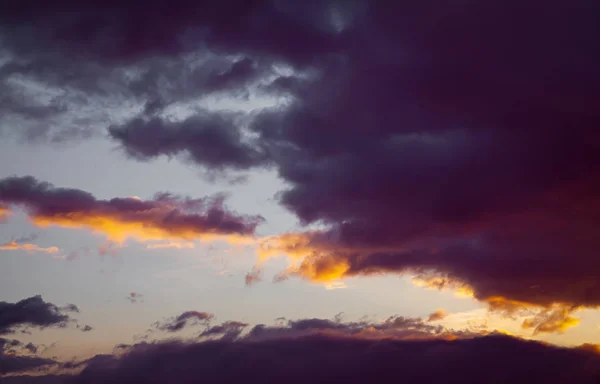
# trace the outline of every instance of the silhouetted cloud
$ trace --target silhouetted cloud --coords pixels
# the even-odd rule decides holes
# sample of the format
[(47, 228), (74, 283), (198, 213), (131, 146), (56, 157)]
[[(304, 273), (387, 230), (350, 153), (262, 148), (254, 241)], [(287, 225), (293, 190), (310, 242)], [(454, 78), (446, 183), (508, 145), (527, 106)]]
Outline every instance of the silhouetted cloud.
[(23, 326), (47, 327), (54, 326), (65, 326), (70, 319), (65, 310), (51, 303), (44, 301), (40, 295), (37, 295), (14, 303), (4, 302), (0, 302), (0, 335), (5, 334), (13, 333), (16, 328)]
[(200, 334), (201, 337), (219, 336), (223, 339), (234, 339), (238, 337), (241, 333), (249, 324), (237, 321), (226, 321), (219, 325), (209, 327)]
[(114, 198), (110, 200), (99, 200), (89, 193), (76, 189), (58, 188), (49, 183), (39, 181), (29, 175), (25, 177), (11, 177), (0, 180), (0, 202), (22, 206), (35, 224), (42, 227), (53, 225), (68, 227), (82, 227), (103, 233), (115, 241), (122, 241), (128, 238), (134, 238), (141, 241), (170, 239), (185, 240), (208, 238), (217, 236), (228, 237), (234, 241), (252, 235), (263, 219), (257, 216), (242, 216), (228, 212), (224, 206), (224, 196), (199, 199), (184, 198), (165, 193), (159, 193), (151, 200), (143, 200), (136, 198)]
[(155, 325), (156, 328), (163, 331), (172, 332), (178, 332), (186, 327), (195, 325), (200, 324), (207, 324), (215, 316), (211, 314), (206, 312), (190, 311), (186, 311), (175, 317), (163, 322), (157, 322)]
[(121, 126), (110, 126), (109, 131), (110, 136), (120, 142), (130, 156), (140, 159), (148, 159), (163, 155), (170, 156), (185, 153), (190, 160), (213, 169), (229, 168), (234, 169), (246, 169), (267, 163), (268, 156), (255, 144), (243, 142), (242, 133), (235, 124), (234, 117), (216, 113), (203, 115), (198, 114), (179, 122), (169, 122), (157, 117), (147, 120), (140, 118), (134, 119)]
[[(25, 344), (18, 340), (14, 339), (8, 339), (0, 337), (0, 375), (11, 373), (16, 373), (26, 371), (32, 372), (31, 371), (42, 367), (57, 364), (57, 362), (51, 359), (34, 356), (38, 349), (37, 346), (32, 343)], [(3, 332), (0, 328), (0, 333), (11, 333), (4, 330)], [(5, 311), (4, 316), (7, 316)], [(0, 317), (3, 316), (0, 312)]]
[[(503, 382), (528, 383), (539, 380), (546, 383), (564, 382), (565, 378), (576, 383), (591, 383), (600, 378), (600, 347), (590, 344), (575, 348), (565, 348), (503, 335), (499, 332), (474, 332), (466, 330), (452, 330), (429, 324), (422, 319), (394, 316), (382, 321), (346, 321), (339, 315), (332, 319), (307, 318), (289, 321), (270, 326), (257, 325), (244, 335), (241, 331), (249, 325), (238, 321), (228, 321), (216, 326), (205, 328), (202, 341), (167, 340), (116, 346), (113, 355), (101, 354), (85, 360), (59, 364), (63, 370), (70, 370), (75, 375), (60, 377), (65, 384), (109, 382), (113, 383), (150, 382), (195, 382), (199, 377), (221, 382), (270, 382), (276, 379), (283, 382), (342, 382), (347, 383), (371, 381), (379, 377), (416, 383), (445, 382)], [(203, 322), (213, 316), (198, 312), (186, 312), (171, 320), (200, 318)], [(48, 375), (48, 379), (56, 380), (56, 375)]]
[(174, 342), (136, 345), (122, 357), (108, 357), (90, 362), (82, 372), (67, 383), (87, 383), (177, 382), (184, 383), (197, 381), (199, 377), (220, 382), (237, 383), (245, 382), (328, 383), (334, 382), (351, 383), (371, 382), (382, 377), (395, 381), (408, 381), (412, 383), (453, 382), (493, 383), (497, 382), (526, 383), (536, 382), (561, 383), (566, 379), (578, 383), (595, 383), (600, 377), (600, 356), (595, 352), (583, 348), (575, 349), (561, 348), (505, 336), (492, 336), (454, 341), (438, 340), (416, 341), (387, 339), (380, 340), (351, 337), (336, 337), (321, 334), (306, 337), (273, 339), (262, 341), (211, 341), (199, 343), (186, 343)]
[(54, 365), (58, 363), (52, 359), (37, 357), (5, 354), (0, 351), (0, 374), (15, 373), (15, 372), (30, 371), (42, 367), (50, 365)]
[(26, 348), (29, 352), (34, 354), (37, 353), (38, 347), (32, 343), (30, 342), (27, 344), (26, 344), (24, 348)]

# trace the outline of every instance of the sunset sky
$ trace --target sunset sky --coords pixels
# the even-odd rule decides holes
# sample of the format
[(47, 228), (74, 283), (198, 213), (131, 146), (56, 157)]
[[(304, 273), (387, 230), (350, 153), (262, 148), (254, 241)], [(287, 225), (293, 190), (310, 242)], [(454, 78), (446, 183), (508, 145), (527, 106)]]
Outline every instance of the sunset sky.
[[(407, 382), (432, 382), (442, 377), (477, 383), (532, 378), (541, 382), (597, 382), (600, 372), (600, 4), (588, 0), (388, 1), (347, 0), (51, 1), (21, 0), (0, 5), (0, 382), (25, 383), (32, 374), (38, 383), (163, 382), (242, 382), (290, 382), (310, 376), (314, 382), (350, 382), (375, 375), (384, 377), (402, 363)], [(273, 361), (272, 371), (255, 367)]]

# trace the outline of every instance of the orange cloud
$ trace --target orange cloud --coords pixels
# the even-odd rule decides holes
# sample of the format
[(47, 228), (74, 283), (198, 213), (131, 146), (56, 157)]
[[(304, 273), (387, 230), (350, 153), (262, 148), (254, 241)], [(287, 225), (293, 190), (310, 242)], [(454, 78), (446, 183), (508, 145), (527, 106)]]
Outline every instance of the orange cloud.
[(514, 319), (526, 317), (521, 325), (522, 329), (532, 329), (534, 335), (541, 333), (563, 333), (566, 329), (579, 325), (580, 319), (570, 316), (576, 311), (581, 308), (572, 304), (558, 303), (544, 306), (521, 301), (513, 300), (498, 296), (494, 296), (484, 300), (487, 304), (490, 312), (499, 314), (505, 317)]
[(545, 309), (539, 312), (533, 317), (523, 320), (522, 329), (534, 329), (534, 334), (543, 333), (562, 333), (569, 328), (577, 325), (580, 323), (580, 319), (571, 316), (575, 309), (567, 306), (554, 306), (551, 308)]
[(197, 199), (185, 198), (165, 193), (156, 194), (153, 199), (143, 200), (137, 197), (115, 198), (108, 200), (99, 200), (87, 192), (75, 189), (56, 188), (52, 185), (29, 177), (13, 177), (0, 180), (0, 203), (22, 206), (34, 224), (40, 227), (57, 226), (68, 228), (84, 228), (106, 235), (108, 239), (116, 243), (121, 243), (130, 238), (141, 242), (152, 241), (183, 241), (225, 239), (232, 242), (251, 242), (256, 228), (264, 219), (258, 216), (247, 216), (234, 214), (225, 208), (223, 195)]
[[(375, 274), (387, 271), (373, 266), (369, 261), (370, 258), (380, 258), (377, 262), (385, 264), (386, 253), (389, 249), (382, 248), (350, 247), (339, 244), (331, 232), (312, 231), (301, 233), (289, 233), (262, 239), (257, 250), (259, 263), (276, 256), (285, 255), (290, 261), (289, 267), (275, 277), (276, 282), (292, 276), (297, 276), (310, 281), (323, 284), (327, 287), (332, 284), (344, 284), (340, 281), (346, 277), (364, 274)], [(579, 307), (566, 303), (537, 303), (526, 301), (520, 301), (501, 296), (484, 296), (467, 283), (449, 275), (432, 270), (415, 267), (410, 264), (411, 254), (407, 253), (408, 262), (396, 273), (407, 274), (416, 274), (412, 280), (415, 285), (438, 290), (452, 290), (456, 296), (470, 298), (485, 303), (490, 311), (512, 319), (523, 318), (522, 329), (532, 329), (534, 334), (543, 333), (560, 333), (578, 324), (580, 320), (571, 316)], [(432, 314), (432, 319), (443, 316), (442, 312)], [(399, 252), (392, 256), (397, 259), (402, 256)], [(419, 256), (427, 258), (428, 254), (424, 253)]]
[(312, 233), (309, 232), (305, 233), (291, 233), (263, 238), (260, 242), (257, 251), (260, 264), (270, 258), (282, 255), (286, 255), (292, 264), (278, 276), (281, 281), (289, 276), (299, 276), (307, 280), (320, 283), (329, 283), (333, 281), (337, 281), (345, 277), (349, 269), (349, 264), (342, 258), (336, 258), (334, 254), (325, 247), (321, 247), (313, 241), (313, 236), (316, 232)]
[(0, 245), (0, 250), (15, 251), (20, 250), (30, 252), (37, 252), (51, 254), (55, 255), (60, 253), (60, 249), (54, 246), (45, 248), (39, 246), (34, 244), (27, 243), (21, 244), (13, 240), (4, 244)]
[(450, 314), (443, 309), (438, 309), (429, 315), (428, 320), (429, 322), (442, 320), (448, 316)]
[(458, 280), (436, 274), (424, 273), (420, 273), (412, 278), (412, 283), (417, 286), (432, 289), (443, 291), (447, 290), (451, 290), (456, 296), (466, 298), (474, 298), (474, 292), (472, 288), (466, 284)]
[(187, 225), (163, 226), (162, 223), (172, 211), (174, 207), (157, 207), (152, 212), (144, 212), (128, 217), (122, 217), (118, 213), (96, 212), (87, 212), (83, 213), (75, 212), (66, 215), (46, 216), (35, 216), (31, 217), (34, 224), (40, 227), (58, 226), (66, 228), (86, 228), (105, 235), (113, 242), (121, 243), (130, 238), (142, 242), (170, 239), (191, 241), (196, 239), (208, 241), (218, 239), (224, 239), (238, 244), (250, 241), (246, 236), (235, 234), (222, 234), (208, 228), (204, 228), (193, 225)]
[(11, 212), (9, 208), (4, 206), (0, 205), (0, 222), (5, 221), (8, 216)]
[(188, 248), (194, 248), (195, 244), (191, 242), (167, 242), (169, 243), (164, 243), (148, 244), (145, 248), (152, 249), (156, 249), (175, 248), (179, 249)]

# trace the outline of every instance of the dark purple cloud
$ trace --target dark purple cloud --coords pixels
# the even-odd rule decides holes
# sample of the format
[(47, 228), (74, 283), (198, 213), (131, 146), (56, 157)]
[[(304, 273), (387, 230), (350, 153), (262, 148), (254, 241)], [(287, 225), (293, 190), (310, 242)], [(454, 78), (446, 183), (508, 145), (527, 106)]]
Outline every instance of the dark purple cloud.
[(209, 327), (200, 334), (200, 337), (208, 337), (217, 336), (223, 339), (234, 339), (238, 337), (241, 333), (249, 324), (237, 321), (226, 321), (219, 325)]
[(600, 120), (595, 89), (600, 86), (600, 54), (591, 47), (599, 36), (594, 21), (600, 10), (593, 2), (576, 1), (566, 9), (561, 2), (470, 2), (459, 5), (433, 1), (417, 5), (386, 2), (368, 7), (360, 26), (352, 30), (353, 46), (345, 49), (341, 59), (321, 68), (323, 75), (291, 91), (297, 100), (289, 109), (263, 112), (254, 122), (254, 128), (275, 158), (281, 176), (292, 186), (281, 194), (281, 202), (305, 223), (329, 224), (329, 230), (304, 234), (283, 244), (281, 251), (304, 261), (296, 274), (315, 281), (384, 272), (431, 274), (469, 285), (481, 301), (498, 296), (542, 306), (554, 304), (600, 306), (600, 286), (594, 272), (600, 268), (596, 254), (600, 241), (593, 230), (600, 225), (599, 185), (600, 143), (597, 127)]
[(44, 301), (40, 295), (37, 295), (14, 303), (4, 302), (0, 302), (0, 334), (9, 334), (14, 332), (16, 328), (24, 326), (42, 327), (59, 326), (63, 326), (70, 321), (70, 317), (66, 314), (64, 310), (51, 303)]
[[(176, 382), (181, 383), (196, 382), (200, 380), (232, 383), (245, 382), (340, 382), (347, 383), (371, 381), (380, 377), (413, 383), (448, 382), (504, 382), (527, 383), (539, 380), (546, 383), (570, 381), (580, 383), (595, 382), (600, 376), (600, 354), (597, 346), (587, 345), (575, 348), (564, 348), (502, 335), (496, 332), (475, 332), (451, 330), (428, 324), (422, 319), (393, 316), (381, 322), (345, 322), (339, 315), (332, 319), (300, 319), (273, 326), (259, 325), (243, 335), (238, 332), (249, 324), (231, 321), (206, 329), (204, 341), (160, 341), (117, 346), (113, 355), (99, 355), (80, 362), (61, 364), (62, 369), (84, 369), (73, 376), (59, 377), (65, 384), (106, 382), (117, 383)], [(57, 380), (56, 375), (48, 375), (48, 379)], [(215, 340), (209, 336), (221, 336)], [(43, 376), (37, 382), (44, 383)], [(15, 378), (13, 383), (22, 383)]]
[(141, 240), (151, 240), (180, 239), (191, 240), (204, 237), (221, 236), (243, 237), (253, 235), (255, 228), (264, 220), (257, 216), (242, 216), (229, 212), (224, 206), (224, 196), (200, 199), (183, 198), (166, 193), (159, 193), (151, 200), (142, 200), (138, 198), (114, 198), (110, 200), (99, 200), (89, 193), (78, 189), (58, 188), (49, 183), (39, 181), (30, 176), (20, 177), (13, 176), (0, 180), (0, 202), (22, 206), (34, 223), (42, 226), (55, 225), (70, 227), (82, 227), (104, 233), (113, 240), (118, 241), (131, 237)]
[(268, 159), (266, 154), (254, 145), (243, 141), (241, 132), (235, 124), (233, 116), (229, 117), (221, 114), (210, 114), (206, 115), (196, 115), (185, 120), (177, 122), (169, 122), (157, 117), (149, 119), (136, 118), (120, 126), (110, 126), (109, 135), (120, 142), (129, 155), (138, 159), (148, 159), (163, 155), (171, 156), (183, 153), (193, 162), (214, 169), (226, 168), (237, 169), (245, 169), (268, 163)]
[(56, 360), (45, 358), (10, 354), (6, 354), (0, 351), (0, 374), (15, 373), (15, 372), (30, 371), (43, 367), (57, 364)]
[(498, 382), (529, 383), (533, 382), (560, 383), (567, 381), (581, 383), (595, 383), (600, 377), (600, 358), (597, 353), (583, 348), (573, 349), (554, 347), (536, 342), (526, 341), (505, 336), (495, 336), (453, 341), (438, 340), (422, 341), (376, 340), (320, 335), (310, 337), (288, 338), (256, 342), (242, 341), (214, 341), (188, 344), (175, 342), (138, 345), (121, 357), (93, 361), (78, 375), (64, 382), (69, 383), (132, 383), (165, 382), (192, 383), (200, 380), (230, 383), (252, 382), (321, 383), (365, 383), (384, 377), (388, 380), (416, 383), (447, 382), (464, 382), (493, 383)]
[[(61, 142), (98, 135), (104, 122), (119, 120), (109, 109), (164, 100), (147, 111), (158, 111), (175, 102), (226, 91), (240, 94), (240, 89), (273, 72), (272, 64), (292, 60), (296, 65), (305, 66), (334, 49), (336, 37), (327, 18), (328, 4), (297, 8), (292, 2), (257, 0), (243, 2), (206, 0), (195, 2), (187, 0), (154, 0), (150, 2), (132, 1), (124, 6), (112, 6), (100, 1), (83, 4), (73, 1), (65, 1), (46, 6), (28, 2), (15, 6), (0, 5), (0, 41), (6, 63), (0, 67), (0, 87), (3, 96), (0, 100), (0, 132), (16, 134), (27, 140)], [(27, 84), (41, 85), (44, 89), (61, 89), (48, 100), (31, 91)], [(19, 131), (11, 129), (11, 121), (21, 122)], [(31, 97), (21, 97), (28, 91)]]
[[(68, 304), (63, 307), (59, 307), (54, 304), (45, 301), (38, 295), (12, 303), (0, 301), (0, 335), (13, 334), (20, 328), (24, 332), (23, 328), (36, 327), (43, 329), (49, 327), (66, 327), (69, 322), (77, 322), (67, 314), (73, 312), (80, 312), (74, 304)], [(24, 371), (31, 372), (52, 365), (59, 364), (55, 360), (44, 357), (36, 356), (38, 346), (30, 342), (26, 344), (16, 339), (8, 339), (0, 337), (0, 375)], [(88, 324), (81, 329), (86, 332), (92, 329)]]

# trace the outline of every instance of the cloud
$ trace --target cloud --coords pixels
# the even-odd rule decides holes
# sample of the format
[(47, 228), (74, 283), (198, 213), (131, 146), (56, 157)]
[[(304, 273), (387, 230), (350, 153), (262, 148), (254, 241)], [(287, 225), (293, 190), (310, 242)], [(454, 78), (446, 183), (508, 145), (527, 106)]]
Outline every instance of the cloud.
[(82, 328), (81, 326), (81, 331), (84, 332), (88, 332), (93, 330), (93, 326), (92, 328), (91, 326), (86, 324)]
[(442, 309), (438, 309), (429, 315), (428, 320), (429, 322), (442, 320), (448, 316), (450, 314), (446, 312), (446, 311)]
[(9, 250), (13, 251), (17, 250), (21, 250), (29, 252), (37, 252), (57, 255), (60, 253), (60, 249), (54, 246), (45, 248), (34, 244), (26, 243), (21, 243), (21, 244), (14, 240), (8, 242), (0, 245), (0, 250)]
[(176, 332), (180, 331), (186, 327), (195, 325), (200, 324), (208, 324), (210, 320), (214, 318), (214, 315), (206, 312), (190, 311), (186, 311), (175, 317), (164, 322), (159, 322), (154, 325), (159, 330), (169, 332)]
[(597, 353), (588, 350), (560, 348), (505, 336), (495, 336), (451, 341), (441, 340), (416, 341), (387, 339), (367, 339), (352, 337), (339, 337), (320, 334), (306, 337), (293, 338), (285, 337), (261, 341), (233, 341), (226, 340), (197, 343), (170, 342), (155, 344), (138, 344), (121, 356), (92, 360), (81, 373), (72, 378), (73, 383), (93, 383), (108, 382), (115, 383), (161, 381), (191, 382), (199, 377), (225, 382), (270, 382), (276, 379), (288, 383), (331, 383), (333, 377), (336, 382), (368, 382), (383, 375), (393, 380), (425, 383), (441, 381), (491, 383), (499, 380), (525, 384), (535, 379), (547, 383), (562, 383), (566, 374), (572, 382), (591, 383), (598, 379), (600, 359)]
[(259, 267), (254, 267), (252, 270), (245, 275), (245, 282), (246, 286), (250, 286), (262, 280), (262, 271)]
[(9, 208), (8, 207), (1, 204), (0, 205), (0, 223), (1, 223), (7, 220), (8, 217), (11, 212)]
[[(217, 1), (205, 2), (211, 12), (196, 12), (196, 6), (188, 2), (173, 3), (160, 0), (153, 3), (152, 10), (137, 2), (122, 8), (107, 9), (105, 4), (97, 3), (88, 7), (72, 4), (68, 7), (69, 17), (64, 17), (66, 10), (63, 4), (17, 11), (9, 7), (1, 7), (0, 34), (3, 49), (0, 58), (0, 86), (4, 97), (0, 105), (0, 133), (11, 134), (31, 142), (63, 142), (99, 136), (106, 124), (123, 125), (142, 114), (147, 115), (158, 114), (175, 105), (226, 93), (245, 96), (244, 90), (274, 72), (273, 65), (279, 60), (275, 57), (265, 60), (262, 53), (272, 56), (270, 48), (283, 49), (294, 56), (299, 63), (308, 63), (313, 53), (290, 48), (290, 44), (296, 45), (304, 43), (304, 31), (311, 22), (309, 18), (293, 20), (295, 15), (268, 1), (259, 1), (237, 6), (234, 13), (230, 4), (224, 6)], [(313, 33), (312, 41), (326, 51), (330, 33)], [(166, 12), (178, 22), (168, 23), (162, 22), (160, 27), (143, 27), (158, 22)], [(94, 38), (81, 30), (86, 25), (94, 25)], [(263, 20), (263, 28), (257, 29), (249, 17), (252, 13), (256, 20)], [(78, 60), (70, 60), (71, 55), (77, 55)], [(310, 13), (319, 15), (319, 8)], [(13, 128), (17, 122), (20, 130)]]
[(15, 373), (15, 372), (30, 371), (38, 368), (57, 364), (57, 362), (51, 359), (45, 358), (28, 356), (5, 354), (0, 351), (0, 374)]
[(192, 162), (206, 166), (213, 170), (222, 168), (239, 169), (246, 169), (266, 163), (268, 157), (256, 144), (244, 143), (241, 132), (234, 122), (234, 116), (229, 117), (218, 113), (198, 114), (179, 122), (170, 122), (156, 117), (146, 120), (139, 118), (134, 119), (121, 126), (109, 126), (109, 135), (120, 143), (129, 155), (138, 159), (148, 159), (163, 155), (172, 156), (183, 152)]
[[(38, 327), (43, 328), (55, 326), (64, 328), (68, 322), (73, 321), (66, 313), (71, 312), (78, 307), (71, 304), (61, 308), (51, 303), (46, 302), (38, 295), (14, 303), (0, 302), (0, 335), (13, 334), (20, 328), (27, 327)], [(38, 346), (30, 342), (26, 344), (16, 339), (8, 339), (0, 337), (0, 376), (7, 374), (13, 374), (21, 372), (30, 372), (58, 364), (56, 360), (36, 356)]]
[(570, 308), (559, 307), (555, 308), (545, 309), (537, 313), (533, 318), (525, 319), (522, 325), (523, 329), (534, 329), (534, 334), (543, 333), (562, 333), (570, 327), (576, 326), (581, 321), (578, 319), (571, 316), (574, 310), (575, 309)]
[(76, 189), (57, 188), (51, 184), (39, 181), (29, 175), (25, 177), (11, 177), (0, 180), (0, 202), (22, 206), (26, 211), (33, 223), (41, 227), (53, 225), (71, 228), (85, 228), (105, 234), (113, 242), (122, 242), (129, 238), (133, 238), (139, 241), (158, 240), (181, 240), (208, 239), (216, 237), (226, 237), (233, 241), (242, 241), (252, 235), (263, 219), (256, 216), (242, 216), (231, 213), (224, 208), (224, 197), (220, 196), (210, 198), (198, 199), (183, 198), (161, 192), (149, 201), (133, 198), (114, 198), (110, 200), (99, 200), (87, 192)]
[(25, 345), (25, 347), (29, 352), (34, 354), (37, 353), (38, 347), (32, 343), (30, 341), (29, 343)]
[[(67, 383), (174, 381), (181, 382), (196, 381), (200, 376), (227, 382), (255, 381), (270, 382), (275, 378), (287, 382), (331, 382), (333, 376), (340, 382), (364, 382), (376, 375), (414, 382), (450, 381), (479, 382), (509, 381), (519, 383), (539, 379), (549, 383), (561, 382), (566, 374), (575, 382), (593, 382), (600, 377), (600, 355), (595, 345), (585, 345), (575, 348), (558, 347), (508, 336), (498, 331), (491, 332), (447, 329), (441, 326), (428, 324), (424, 319), (392, 316), (382, 321), (344, 321), (341, 314), (332, 319), (310, 318), (278, 322), (275, 326), (257, 325), (244, 334), (247, 323), (236, 321), (227, 321), (215, 326), (209, 326), (199, 335), (203, 338), (185, 341), (174, 339), (116, 346), (113, 355), (98, 355), (86, 360), (59, 364), (64, 369), (70, 369), (72, 376), (61, 377)], [(200, 319), (204, 325), (213, 315), (190, 311), (161, 324), (175, 324), (178, 319)]]
[(136, 303), (143, 298), (143, 295), (137, 292), (130, 292), (128, 296), (126, 296), (126, 299), (130, 301), (132, 304), (135, 303)]
[(241, 333), (249, 324), (237, 321), (226, 321), (219, 325), (209, 327), (200, 334), (200, 337), (207, 337), (218, 336), (222, 339), (234, 339), (238, 337)]
[(32, 343), (25, 344), (15, 339), (12, 340), (0, 338), (0, 375), (9, 374), (13, 374), (26, 371), (28, 372), (45, 367), (58, 364), (58, 362), (51, 359), (38, 357), (34, 355), (37, 353), (38, 347)]
[(53, 304), (44, 301), (40, 295), (37, 295), (14, 303), (4, 302), (0, 302), (0, 335), (5, 334), (13, 333), (16, 328), (23, 326), (47, 327), (54, 326), (65, 326), (71, 319), (65, 312), (69, 312), (69, 308), (60, 308)]
[[(250, 128), (270, 155), (279, 175), (290, 186), (279, 195), (281, 203), (306, 224), (319, 224), (325, 230), (281, 235), (279, 251), (293, 258), (285, 275), (325, 283), (351, 276), (387, 273), (418, 274), (424, 272), (464, 283), (479, 301), (500, 297), (542, 307), (580, 305), (590, 307), (600, 306), (600, 286), (593, 272), (600, 268), (596, 254), (600, 241), (594, 230), (599, 224), (600, 207), (597, 202), (600, 156), (597, 126), (599, 118), (592, 89), (600, 83), (597, 68), (600, 56), (585, 49), (599, 36), (592, 25), (596, 7), (581, 0), (567, 11), (556, 3), (549, 3), (534, 21), (524, 15), (522, 6), (495, 0), (484, 7), (473, 2), (451, 7), (447, 5), (367, 5), (334, 43), (339, 60), (321, 54), (317, 45), (300, 45), (312, 51), (316, 76), (301, 79), (294, 73), (295, 86), (287, 88), (293, 99), (288, 107), (263, 110), (254, 118)], [(290, 63), (297, 63), (292, 56), (280, 55)], [(512, 25), (510, 34), (505, 32), (508, 21)], [(525, 4), (532, 14), (537, 7)]]
[(148, 244), (146, 247), (149, 249), (155, 249), (174, 248), (180, 249), (187, 248), (194, 248), (195, 244), (191, 242), (171, 242), (167, 243), (162, 243)]

